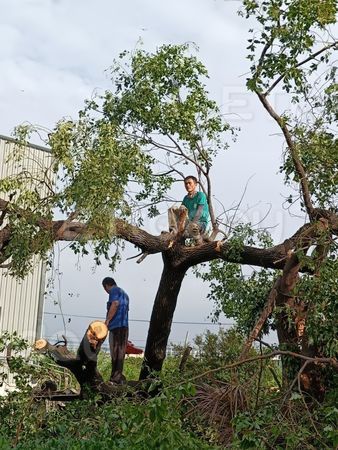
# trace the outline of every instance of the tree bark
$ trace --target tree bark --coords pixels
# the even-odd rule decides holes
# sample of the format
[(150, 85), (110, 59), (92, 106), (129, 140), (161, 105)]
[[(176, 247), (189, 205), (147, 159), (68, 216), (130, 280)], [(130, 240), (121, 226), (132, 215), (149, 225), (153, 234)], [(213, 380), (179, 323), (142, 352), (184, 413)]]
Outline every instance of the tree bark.
[(177, 302), (178, 295), (181, 287), (182, 282), (186, 272), (185, 268), (180, 267), (176, 269), (171, 265), (170, 261), (164, 254), (164, 266), (158, 290), (156, 296), (151, 317), (146, 345), (144, 359), (140, 375), (140, 380), (148, 378), (153, 372), (157, 372), (161, 370), (166, 354), (166, 349), (171, 328), (172, 321)]

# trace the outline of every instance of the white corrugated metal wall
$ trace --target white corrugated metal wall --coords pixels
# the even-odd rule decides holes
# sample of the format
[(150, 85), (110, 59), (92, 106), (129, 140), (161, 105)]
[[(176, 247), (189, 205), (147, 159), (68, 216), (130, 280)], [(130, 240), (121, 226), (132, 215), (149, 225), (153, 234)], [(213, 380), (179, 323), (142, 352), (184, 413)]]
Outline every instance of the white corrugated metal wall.
[[(6, 269), (0, 269), (0, 333), (4, 331), (16, 332), (31, 343), (40, 337), (43, 311), (43, 297), (45, 286), (45, 267), (43, 263), (36, 258), (34, 261), (34, 270), (21, 281), (7, 275)], [(37, 173), (47, 169), (51, 166), (51, 155), (49, 150), (40, 146), (30, 145), (24, 149), (24, 156), (19, 168), (16, 162), (6, 163), (9, 153), (15, 150), (15, 140), (0, 135), (0, 179), (12, 175), (20, 170), (26, 170)]]

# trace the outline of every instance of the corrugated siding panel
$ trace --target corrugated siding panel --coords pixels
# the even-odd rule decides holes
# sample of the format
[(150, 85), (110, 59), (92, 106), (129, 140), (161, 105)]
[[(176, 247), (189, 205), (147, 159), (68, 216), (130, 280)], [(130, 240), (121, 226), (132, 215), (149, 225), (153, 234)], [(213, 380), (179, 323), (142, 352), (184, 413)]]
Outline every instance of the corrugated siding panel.
[(43, 277), (43, 264), (35, 259), (35, 267), (34, 271), (21, 281), (9, 277), (4, 269), (0, 270), (0, 305), (1, 309), (0, 324), (0, 332), (7, 331), (11, 332), (16, 331), (18, 334), (32, 342), (36, 339), (36, 332), (38, 324), (38, 318), (37, 314), (39, 305), (41, 285), (41, 281)]
[[(40, 302), (43, 301), (41, 293), (44, 289), (45, 265), (35, 257), (34, 262), (34, 270), (24, 280), (20, 281), (7, 275), (5, 269), (0, 269), (0, 333), (4, 331), (16, 332), (31, 343), (41, 336), (36, 335), (41, 331), (42, 309)], [(40, 147), (28, 146), (24, 151), (25, 157), (19, 168), (17, 163), (6, 163), (9, 153), (16, 149), (13, 141), (0, 136), (0, 179), (14, 174), (19, 170), (26, 169), (32, 173), (40, 173), (51, 165), (51, 155), (48, 150), (44, 151)]]

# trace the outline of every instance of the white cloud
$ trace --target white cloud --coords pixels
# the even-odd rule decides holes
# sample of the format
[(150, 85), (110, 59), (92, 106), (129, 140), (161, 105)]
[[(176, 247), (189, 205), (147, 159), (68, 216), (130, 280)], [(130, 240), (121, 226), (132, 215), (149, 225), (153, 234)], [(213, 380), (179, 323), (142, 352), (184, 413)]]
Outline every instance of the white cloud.
[(10, 133), (12, 127), (26, 121), (51, 128), (57, 119), (66, 116), (74, 115), (82, 103), (84, 98), (90, 95), (93, 88), (89, 85), (78, 75), (66, 71), (53, 69), (38, 62), (27, 59), (19, 59), (15, 60), (0, 60), (0, 67), (1, 78), (0, 87), (0, 94), (1, 98), (0, 109), (2, 133)]
[[(190, 41), (196, 42), (201, 48), (200, 56), (211, 68), (213, 74), (229, 73), (229, 70), (224, 70), (232, 58), (232, 69), (236, 67), (235, 44), (243, 33), (239, 27), (235, 13), (239, 2), (228, 2), (196, 0), (176, 1), (167, 3), (151, 0), (116, 2), (101, 0), (94, 2), (87, 0), (59, 1), (33, 0), (4, 2), (0, 24), (0, 35), (2, 42), (6, 41), (5, 51), (0, 55), (0, 85), (6, 92), (2, 98), (2, 111), (6, 108), (6, 120), (2, 124), (2, 132), (8, 133), (12, 127), (26, 115), (26, 120), (34, 122), (41, 118), (42, 124), (50, 126), (62, 115), (71, 113), (81, 107), (81, 100), (97, 87), (107, 86), (109, 82), (104, 72), (119, 52), (125, 49), (131, 49), (136, 45), (138, 38), (142, 36), (145, 48), (153, 49), (163, 43), (180, 43)], [(220, 96), (221, 88), (211, 84), (210, 89)], [(219, 51), (222, 47), (225, 51), (221, 59)], [(35, 95), (32, 103), (30, 95)]]

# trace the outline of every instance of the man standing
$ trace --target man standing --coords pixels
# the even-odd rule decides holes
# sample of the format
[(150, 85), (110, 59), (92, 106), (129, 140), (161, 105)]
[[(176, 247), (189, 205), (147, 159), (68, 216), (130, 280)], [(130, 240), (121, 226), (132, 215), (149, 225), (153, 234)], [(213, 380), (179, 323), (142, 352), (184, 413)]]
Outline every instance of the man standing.
[(107, 277), (103, 279), (102, 284), (104, 289), (109, 295), (109, 299), (107, 303), (107, 313), (105, 322), (109, 330), (109, 342), (112, 365), (112, 369), (110, 381), (117, 384), (121, 384), (125, 381), (125, 377), (122, 375), (128, 337), (128, 322), (129, 298), (126, 292), (118, 286), (113, 278)]

